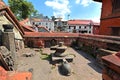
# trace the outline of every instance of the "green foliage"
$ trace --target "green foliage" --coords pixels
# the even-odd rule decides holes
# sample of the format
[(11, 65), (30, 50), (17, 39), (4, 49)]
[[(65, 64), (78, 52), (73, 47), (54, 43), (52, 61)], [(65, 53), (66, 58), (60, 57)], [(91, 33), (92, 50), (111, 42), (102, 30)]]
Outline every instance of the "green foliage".
[(56, 20), (55, 16), (51, 16), (52, 20), (55, 21)]
[(46, 54), (41, 54), (40, 58), (43, 60), (50, 60), (50, 55)]
[(8, 0), (8, 3), (10, 8), (14, 14), (17, 18), (19, 20), (27, 18), (32, 14), (35, 13), (33, 14), (37, 13), (37, 10), (34, 9), (34, 7), (31, 2), (29, 2), (26, 0)]

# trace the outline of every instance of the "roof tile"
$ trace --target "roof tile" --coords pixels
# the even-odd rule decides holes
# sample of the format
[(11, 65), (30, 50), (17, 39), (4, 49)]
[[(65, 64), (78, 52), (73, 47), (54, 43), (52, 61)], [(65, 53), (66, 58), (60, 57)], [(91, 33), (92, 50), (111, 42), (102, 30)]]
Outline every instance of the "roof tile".
[(69, 20), (68, 23), (70, 25), (82, 25), (80, 24), (86, 25), (91, 23), (93, 21), (91, 20)]

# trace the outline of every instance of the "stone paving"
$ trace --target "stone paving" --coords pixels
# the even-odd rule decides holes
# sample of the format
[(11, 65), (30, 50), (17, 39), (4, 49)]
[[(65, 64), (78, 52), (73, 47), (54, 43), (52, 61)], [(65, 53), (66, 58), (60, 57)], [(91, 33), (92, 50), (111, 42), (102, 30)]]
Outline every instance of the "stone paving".
[[(70, 64), (72, 68), (72, 75), (70, 76), (65, 76), (60, 73), (59, 68), (57, 65), (54, 65), (50, 64), (48, 60), (43, 60), (39, 57), (41, 56), (39, 52), (34, 52), (37, 54), (31, 57), (25, 57), (21, 55), (23, 54), (27, 51), (31, 52), (31, 50), (29, 49), (25, 49), (21, 51), (19, 51), (18, 55), (19, 53), (18, 60), (19, 58), (18, 64), (19, 62), (18, 67), (18, 69), (16, 70), (21, 71), (27, 71), (31, 70), (33, 75), (33, 79), (31, 80), (102, 80), (102, 77), (101, 70), (96, 64), (95, 66), (95, 61), (92, 57), (81, 51), (75, 51), (74, 49), (70, 48), (67, 49), (68, 53), (71, 53), (76, 55), (76, 56), (73, 61), (71, 64), (70, 62)], [(43, 51), (43, 53), (45, 53), (50, 54), (51, 52), (49, 48), (45, 48)]]

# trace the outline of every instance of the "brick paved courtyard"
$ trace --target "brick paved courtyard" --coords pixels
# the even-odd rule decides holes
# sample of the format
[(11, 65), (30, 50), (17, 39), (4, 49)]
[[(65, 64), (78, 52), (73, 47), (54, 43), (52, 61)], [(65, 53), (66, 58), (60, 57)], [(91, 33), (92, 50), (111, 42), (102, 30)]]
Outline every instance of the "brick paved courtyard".
[[(73, 61), (71, 64), (70, 62), (70, 64), (72, 68), (72, 75), (70, 76), (65, 76), (60, 74), (57, 64), (56, 66), (51, 64), (50, 64), (48, 60), (43, 60), (39, 57), (41, 56), (39, 52), (32, 51), (34, 50), (32, 49), (33, 50), (27, 49), (23, 49), (25, 50), (19, 51), (18, 55), (19, 53), (18, 60), (19, 58), (18, 71), (28, 71), (31, 67), (33, 70), (33, 80), (102, 80), (101, 73), (101, 69), (95, 65), (95, 61), (92, 57), (88, 55), (83, 52), (79, 51), (75, 51), (74, 49), (70, 48), (69, 48), (67, 49), (68, 53), (74, 53), (76, 56)], [(32, 57), (26, 57), (22, 56), (26, 51), (29, 52), (33, 52), (31, 51), (35, 52), (36, 55)], [(47, 53), (47, 54), (51, 53), (50, 49), (49, 48), (45, 48), (43, 51), (43, 53)]]

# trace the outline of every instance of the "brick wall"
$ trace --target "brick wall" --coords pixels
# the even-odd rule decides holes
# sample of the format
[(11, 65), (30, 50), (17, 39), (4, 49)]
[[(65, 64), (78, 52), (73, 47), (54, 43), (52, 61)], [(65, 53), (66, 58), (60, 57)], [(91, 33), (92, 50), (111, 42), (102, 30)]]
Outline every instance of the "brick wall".
[(113, 34), (112, 31), (112, 27), (119, 27), (120, 29), (120, 18), (110, 18), (112, 19), (101, 20), (101, 25), (99, 34), (100, 33), (102, 35), (112, 35)]
[[(44, 47), (50, 47), (55, 44), (58, 45), (59, 42), (64, 42), (64, 45), (69, 46), (71, 46), (71, 43), (77, 39), (77, 36), (76, 38), (72, 37), (52, 37), (54, 38), (50, 37), (40, 38), (41, 37), (36, 38), (38, 37), (32, 38), (34, 37), (28, 37), (30, 38), (25, 38), (25, 45), (27, 45), (29, 47), (37, 47), (38, 48), (39, 47), (38, 43), (40, 42), (38, 41), (42, 41), (44, 45)], [(52, 40), (55, 40), (55, 43), (52, 43)]]
[[(102, 0), (102, 7), (101, 18), (100, 29), (99, 34), (102, 35), (118, 35), (119, 37), (120, 33), (118, 32), (120, 32), (120, 12), (114, 12), (113, 4), (114, 5), (112, 2), (112, 0)], [(119, 31), (116, 31), (119, 33), (115, 34), (113, 34), (113, 30), (114, 27), (118, 27), (116, 28), (119, 29)], [(114, 31), (114, 33), (117, 32), (115, 31)]]

